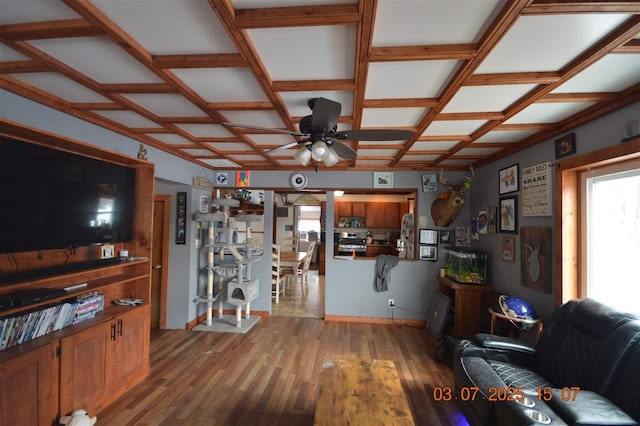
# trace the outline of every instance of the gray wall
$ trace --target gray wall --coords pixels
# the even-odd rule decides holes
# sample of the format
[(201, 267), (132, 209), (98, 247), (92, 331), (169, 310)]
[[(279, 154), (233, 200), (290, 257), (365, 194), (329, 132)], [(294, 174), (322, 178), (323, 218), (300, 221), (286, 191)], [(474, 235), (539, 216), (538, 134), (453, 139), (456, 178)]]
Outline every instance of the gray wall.
[[(501, 237), (509, 234), (481, 235), (479, 241), (472, 241), (472, 247), (489, 252), (490, 263), (488, 274), (491, 282), (497, 291), (509, 295), (519, 296), (531, 302), (541, 316), (549, 318), (555, 306), (554, 293), (559, 284), (553, 281), (552, 294), (546, 294), (521, 285), (520, 263), (522, 259), (520, 248), (520, 231), (515, 237), (516, 261), (512, 263), (501, 260), (500, 251)], [(555, 154), (554, 141), (563, 134), (543, 142), (513, 155), (477, 169), (476, 176), (470, 195), (470, 208), (473, 215), (490, 205), (499, 205), (498, 182), (499, 170), (517, 163), (521, 169), (544, 162), (555, 162)], [(575, 156), (621, 143), (623, 129), (633, 119), (640, 119), (640, 102), (631, 105), (564, 133), (574, 133), (577, 147)], [(554, 216), (524, 217), (519, 213), (518, 227), (552, 227), (552, 242), (553, 236)], [(521, 190), (517, 192), (520, 212), (521, 212)], [(555, 272), (555, 264), (551, 267)]]

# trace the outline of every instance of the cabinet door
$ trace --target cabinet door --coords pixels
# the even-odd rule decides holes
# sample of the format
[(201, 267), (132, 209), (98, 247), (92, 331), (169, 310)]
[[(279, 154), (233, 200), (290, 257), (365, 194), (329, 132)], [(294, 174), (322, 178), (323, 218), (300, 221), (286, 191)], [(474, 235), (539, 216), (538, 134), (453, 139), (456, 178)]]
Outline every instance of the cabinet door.
[(370, 228), (384, 228), (384, 210), (382, 207), (383, 203), (369, 202), (371, 203), (366, 203), (366, 226)]
[(114, 321), (104, 322), (65, 338), (61, 339), (61, 368), (60, 403), (61, 415), (68, 415), (75, 410), (84, 409), (90, 414), (98, 412), (108, 397), (112, 386), (113, 375), (112, 370), (112, 354), (116, 330)]
[(337, 222), (339, 217), (345, 217), (352, 216), (352, 203), (350, 202), (337, 202), (334, 207), (335, 211), (336, 221)]
[(115, 319), (117, 337), (116, 338), (114, 361), (117, 366), (113, 371), (115, 381), (114, 385), (118, 390), (129, 387), (138, 378), (148, 373), (149, 363), (149, 350), (150, 332), (149, 315), (150, 304), (130, 311)]
[(366, 217), (366, 203), (364, 202), (352, 202), (351, 204), (351, 208), (352, 216), (361, 217)]
[(401, 224), (400, 203), (384, 203), (384, 218), (385, 228), (400, 228)]
[(58, 347), (58, 340), (47, 345), (12, 358), (7, 361), (0, 363), (0, 425), (51, 425), (55, 422), (58, 410), (58, 377), (59, 372), (56, 351)]

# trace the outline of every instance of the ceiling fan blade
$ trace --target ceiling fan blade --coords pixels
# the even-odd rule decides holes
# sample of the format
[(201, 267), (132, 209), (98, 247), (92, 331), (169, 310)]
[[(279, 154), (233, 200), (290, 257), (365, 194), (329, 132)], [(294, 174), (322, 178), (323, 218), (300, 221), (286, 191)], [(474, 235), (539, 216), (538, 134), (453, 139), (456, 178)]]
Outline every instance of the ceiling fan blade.
[(300, 144), (306, 143), (308, 141), (294, 141), (289, 143), (266, 151), (264, 151), (264, 154), (271, 154), (279, 151), (284, 150), (291, 148)]
[(341, 105), (340, 103), (323, 98), (317, 98), (314, 103), (312, 115), (312, 126), (314, 130), (323, 131), (323, 133), (329, 132), (334, 128), (337, 123), (341, 113)]
[(334, 150), (337, 155), (343, 159), (350, 160), (356, 157), (357, 153), (350, 147), (340, 142), (332, 141), (330, 147)]
[(330, 137), (341, 140), (355, 140), (376, 141), (405, 140), (409, 139), (413, 134), (413, 132), (408, 130), (382, 129), (365, 129), (361, 130), (353, 130), (337, 132)]
[(274, 133), (278, 133), (296, 136), (308, 136), (307, 134), (301, 133), (285, 130), (269, 128), (264, 127), (247, 125), (234, 123), (221, 123), (224, 125), (234, 127), (242, 128), (268, 131)]

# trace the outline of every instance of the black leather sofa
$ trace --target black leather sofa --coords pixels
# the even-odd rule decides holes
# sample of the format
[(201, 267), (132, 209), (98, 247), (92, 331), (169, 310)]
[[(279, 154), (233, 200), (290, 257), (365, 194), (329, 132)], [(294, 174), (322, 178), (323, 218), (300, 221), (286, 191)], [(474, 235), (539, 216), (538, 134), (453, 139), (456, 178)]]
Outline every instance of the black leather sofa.
[(456, 397), (470, 423), (474, 425), (537, 425), (541, 424), (564, 425), (637, 425), (640, 421), (640, 319), (633, 315), (615, 310), (591, 299), (571, 301), (557, 308), (535, 347), (514, 339), (486, 334), (477, 334), (473, 338), (461, 340), (456, 346), (453, 361)]

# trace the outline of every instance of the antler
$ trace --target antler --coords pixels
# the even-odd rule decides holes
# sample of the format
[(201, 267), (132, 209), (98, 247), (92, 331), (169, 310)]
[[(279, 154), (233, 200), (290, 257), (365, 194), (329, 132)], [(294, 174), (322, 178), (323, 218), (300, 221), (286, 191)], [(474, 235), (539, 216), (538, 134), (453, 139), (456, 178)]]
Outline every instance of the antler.
[(472, 182), (475, 177), (473, 166), (474, 165), (470, 165), (471, 176), (466, 177), (467, 182)]
[(447, 186), (449, 185), (448, 180), (444, 177), (443, 173), (443, 169), (441, 169), (440, 176), (440, 183), (443, 185)]

